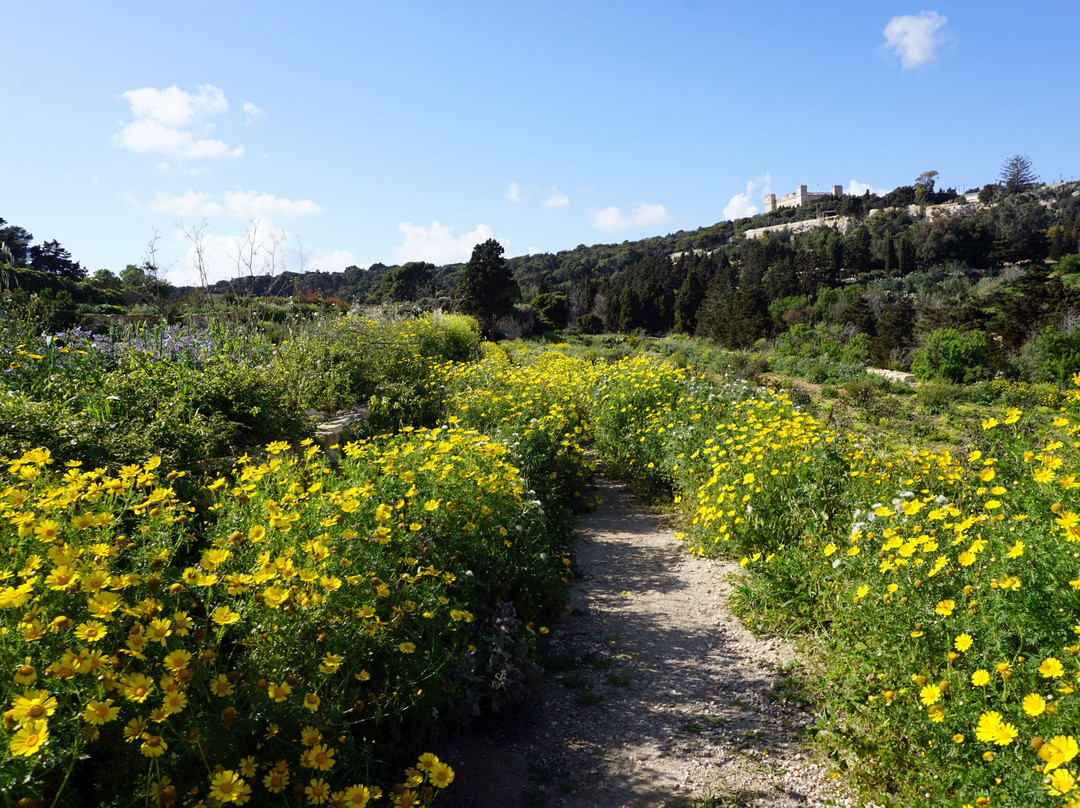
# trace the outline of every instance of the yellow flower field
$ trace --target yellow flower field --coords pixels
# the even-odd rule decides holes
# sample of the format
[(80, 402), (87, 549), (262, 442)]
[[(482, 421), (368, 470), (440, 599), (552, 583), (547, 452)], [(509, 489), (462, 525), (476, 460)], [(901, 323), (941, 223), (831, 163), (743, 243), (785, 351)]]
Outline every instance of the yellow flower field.
[[(475, 361), (435, 362), (441, 348), (393, 356), (410, 385), (373, 391), (374, 412), (397, 431), (343, 443), (333, 461), (311, 442), (277, 441), (237, 458), (231, 472), (198, 479), (156, 456), (110, 466), (57, 461), (48, 447), (4, 458), (0, 497), (9, 557), (0, 572), (0, 649), (5, 793), (47, 805), (87, 783), (120, 782), (115, 792), (93, 792), (102, 804), (149, 800), (158, 804), (284, 801), (296, 805), (428, 804), (454, 779), (453, 771), (424, 747), (440, 727), (509, 701), (530, 676), (528, 657), (559, 605), (571, 563), (563, 548), (577, 502), (596, 462), (675, 502), (688, 551), (740, 559), (748, 574), (739, 584), (741, 609), (760, 625), (796, 627), (814, 639), (823, 674), (817, 737), (869, 793), (892, 793), (914, 805), (1072, 806), (1080, 799), (1080, 484), (1080, 398), (1076, 391), (980, 412), (961, 445), (898, 446), (884, 438), (849, 434), (795, 404), (783, 391), (701, 376), (643, 355), (611, 361), (517, 343), (485, 347)], [(408, 397), (441, 419), (432, 429), (407, 425)], [(445, 338), (421, 324), (395, 326), (408, 341)], [(318, 361), (311, 345), (285, 343), (281, 349)], [(360, 321), (328, 326), (328, 331), (375, 328)]]

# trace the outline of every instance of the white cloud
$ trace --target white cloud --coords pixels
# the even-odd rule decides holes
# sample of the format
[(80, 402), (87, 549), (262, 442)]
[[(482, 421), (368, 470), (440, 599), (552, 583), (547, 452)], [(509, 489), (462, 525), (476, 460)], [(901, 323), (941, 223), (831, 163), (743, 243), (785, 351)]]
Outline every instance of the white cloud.
[(130, 105), (135, 120), (125, 125), (112, 139), (114, 146), (139, 154), (159, 154), (178, 159), (223, 158), (236, 159), (244, 154), (244, 146), (232, 147), (220, 140), (208, 137), (213, 126), (202, 122), (205, 118), (226, 113), (228, 109), (228, 103), (222, 90), (211, 85), (200, 85), (195, 93), (187, 93), (174, 85), (165, 89), (145, 88), (127, 91), (123, 95)]
[(174, 85), (162, 90), (148, 87), (124, 92), (123, 97), (129, 101), (133, 114), (138, 118), (149, 119), (171, 128), (183, 127), (209, 115), (222, 114), (228, 111), (228, 103), (221, 89), (210, 85), (200, 85), (195, 93), (187, 93)]
[(723, 218), (729, 220), (748, 217), (755, 215), (759, 212), (759, 208), (751, 201), (753, 188), (752, 181), (747, 183), (747, 191), (733, 196), (723, 210)]
[(570, 200), (567, 196), (557, 189), (552, 189), (548, 196), (542, 204), (542, 207), (549, 209), (560, 208), (568, 206), (571, 204)]
[(723, 210), (723, 218), (729, 220), (753, 216), (760, 212), (754, 200), (770, 192), (771, 182), (771, 174), (767, 172), (762, 176), (747, 181), (745, 192), (733, 195)]
[(870, 184), (851, 179), (845, 189), (845, 195), (861, 196), (868, 191), (873, 195), (883, 196), (889, 192), (885, 189), (875, 187)]
[(616, 207), (612, 206), (591, 212), (591, 222), (593, 227), (603, 232), (612, 233), (633, 228), (654, 227), (673, 222), (675, 218), (662, 204), (641, 203), (631, 213), (625, 213)]
[(519, 184), (515, 182), (510, 182), (504, 191), (506, 199), (512, 202), (522, 202), (527, 197), (523, 193)]
[(196, 192), (188, 188), (183, 195), (173, 195), (159, 191), (155, 193), (154, 199), (149, 204), (150, 209), (156, 212), (167, 213), (180, 217), (189, 216), (196, 213), (206, 216), (214, 216), (222, 212), (222, 206), (211, 199), (210, 195)]
[(250, 191), (238, 191), (225, 193), (226, 207), (231, 214), (240, 218), (269, 217), (277, 215), (286, 216), (314, 215), (322, 212), (322, 208), (311, 200), (291, 200), (279, 198), (267, 193), (258, 193)]
[[(210, 217), (226, 212), (237, 218), (268, 220), (276, 216), (290, 217), (321, 214), (323, 209), (311, 200), (291, 200), (277, 197), (271, 194), (248, 191), (225, 192), (223, 204), (216, 195), (195, 191), (189, 188), (182, 194), (171, 194), (161, 191), (156, 191), (153, 200), (146, 205), (153, 211), (183, 217), (196, 213)], [(136, 207), (143, 207), (142, 203), (133, 195), (125, 193), (124, 200)]]
[(357, 265), (354, 254), (348, 250), (341, 250), (315, 256), (315, 258), (307, 263), (307, 269), (310, 270), (318, 269), (325, 272), (337, 272), (342, 271), (350, 266)]
[(413, 261), (425, 261), (436, 264), (454, 263), (469, 260), (474, 246), (495, 236), (489, 225), (480, 224), (471, 232), (456, 237), (453, 233), (453, 226), (441, 226), (437, 221), (433, 221), (430, 227), (403, 222), (398, 226), (405, 238), (404, 244), (396, 248), (398, 260), (402, 263)]
[(245, 114), (245, 122), (250, 124), (256, 122), (263, 116), (264, 112), (261, 108), (251, 102), (246, 102), (241, 106)]
[(948, 19), (936, 12), (924, 10), (915, 15), (903, 15), (892, 18), (884, 29), (885, 42), (881, 47), (887, 52), (899, 57), (902, 68), (906, 70), (914, 69), (932, 63), (936, 58), (938, 49), (945, 41), (947, 37), (944, 29)]

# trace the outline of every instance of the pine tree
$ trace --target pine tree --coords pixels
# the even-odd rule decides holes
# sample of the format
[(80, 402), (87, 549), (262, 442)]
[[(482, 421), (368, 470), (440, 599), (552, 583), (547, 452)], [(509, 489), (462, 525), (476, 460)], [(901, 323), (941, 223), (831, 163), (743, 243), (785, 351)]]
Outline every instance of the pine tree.
[(513, 306), (520, 293), (518, 285), (503, 255), (503, 248), (494, 238), (475, 246), (470, 260), (464, 269), (455, 291), (458, 310), (476, 316), (488, 336), (493, 338), (496, 321), (513, 313)]
[(1034, 172), (1030, 157), (1024, 154), (1016, 154), (1009, 158), (1002, 166), (999, 180), (1006, 196), (1034, 187), (1038, 179)]

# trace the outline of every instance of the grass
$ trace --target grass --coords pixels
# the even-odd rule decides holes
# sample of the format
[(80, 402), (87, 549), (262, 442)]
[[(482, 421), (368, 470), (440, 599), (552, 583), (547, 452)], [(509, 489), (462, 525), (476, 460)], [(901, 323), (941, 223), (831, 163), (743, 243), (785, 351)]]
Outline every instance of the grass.
[(613, 657), (594, 653), (589, 653), (584, 656), (582, 660), (587, 665), (595, 670), (605, 670), (615, 665), (617, 660)]
[(757, 792), (747, 790), (729, 791), (708, 790), (701, 794), (685, 798), (678, 798), (666, 800), (664, 804), (665, 808), (747, 808), (755, 802), (761, 795)]
[(563, 686), (573, 689), (586, 689), (590, 686), (588, 680), (578, 674), (570, 674), (568, 675), (563, 675), (558, 679)]
[(808, 690), (806, 681), (795, 675), (786, 675), (765, 693), (765, 698), (772, 703), (793, 704), (805, 707), (812, 705), (813, 699)]

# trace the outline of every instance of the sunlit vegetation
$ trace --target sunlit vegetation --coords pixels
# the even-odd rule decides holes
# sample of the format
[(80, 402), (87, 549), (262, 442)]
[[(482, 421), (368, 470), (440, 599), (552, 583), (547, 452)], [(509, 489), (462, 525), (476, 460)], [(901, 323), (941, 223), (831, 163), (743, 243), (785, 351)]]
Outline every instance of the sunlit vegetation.
[(992, 406), (977, 411), (965, 442), (946, 448), (902, 448), (885, 435), (843, 433), (825, 424), (779, 390), (725, 383), (719, 389), (663, 364), (622, 359), (603, 396), (595, 398), (594, 429), (612, 466), (634, 469), (633, 477), (670, 488), (685, 517), (684, 540), (692, 552), (737, 557), (750, 574), (741, 585), (742, 608), (751, 621), (768, 628), (809, 631), (825, 669), (817, 734), (842, 769), (873, 792), (899, 792), (905, 799), (931, 805), (1071, 805), (1076, 793), (1080, 672), (1080, 517), (1078, 500), (1080, 391), (1073, 389), (1027, 406)]
[[(0, 695), (3, 701), (1, 792), (27, 805), (238, 804), (410, 805), (431, 803), (455, 775), (436, 754), (448, 728), (517, 700), (537, 672), (535, 651), (560, 607), (572, 564), (566, 549), (573, 513), (596, 462), (674, 507), (688, 552), (731, 557), (744, 565), (738, 608), (758, 628), (800, 632), (820, 671), (817, 740), (866, 795), (932, 805), (1070, 806), (1078, 795), (1080, 648), (1079, 394), (1072, 368), (1067, 385), (999, 379), (900, 389), (843, 372), (813, 393), (761, 379), (779, 358), (795, 361), (824, 335), (794, 327), (776, 352), (733, 353), (687, 338), (598, 337), (551, 345), (480, 342), (476, 322), (460, 315), (381, 317), (354, 311), (264, 324), (41, 334), (15, 316), (4, 320), (0, 508), (8, 555), (0, 570)], [(318, 445), (308, 411), (365, 406), (369, 420), (330, 448)], [(836, 353), (831, 366), (859, 366), (857, 354)]]

